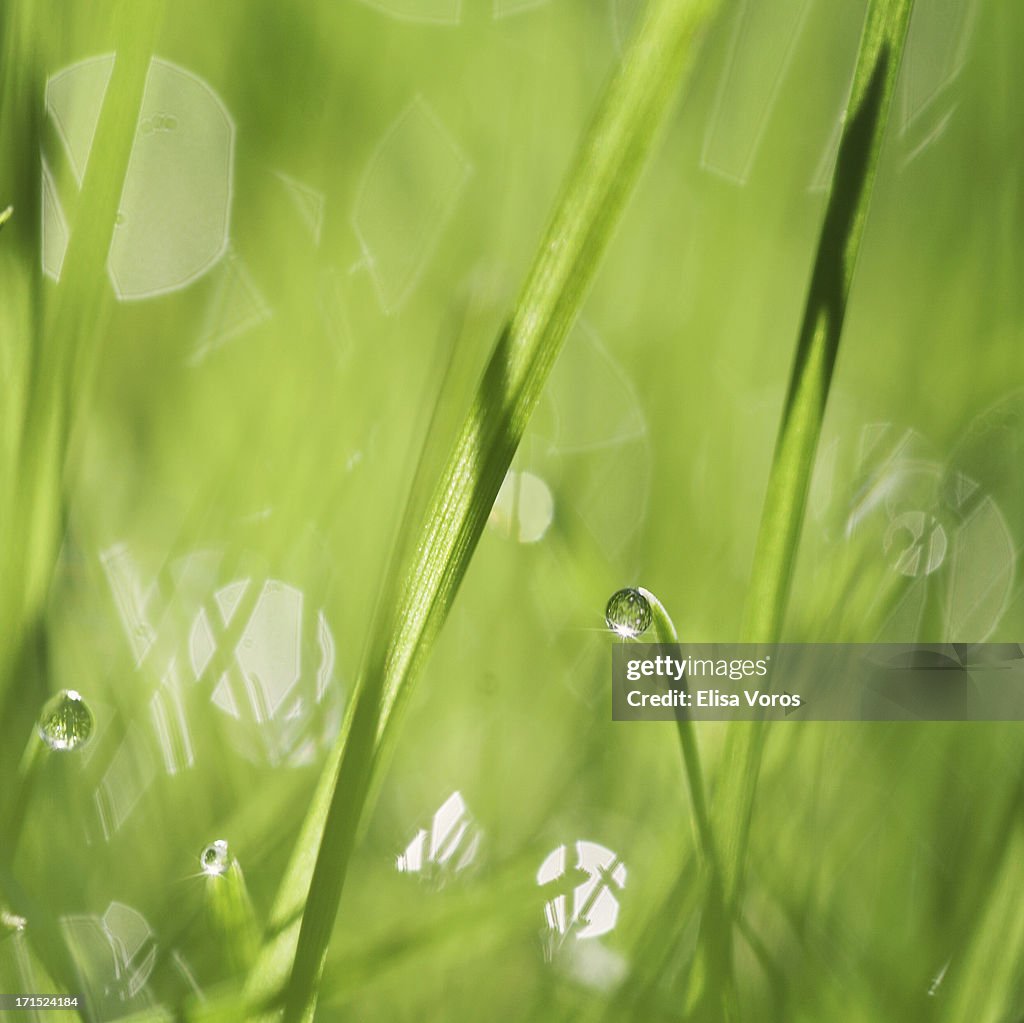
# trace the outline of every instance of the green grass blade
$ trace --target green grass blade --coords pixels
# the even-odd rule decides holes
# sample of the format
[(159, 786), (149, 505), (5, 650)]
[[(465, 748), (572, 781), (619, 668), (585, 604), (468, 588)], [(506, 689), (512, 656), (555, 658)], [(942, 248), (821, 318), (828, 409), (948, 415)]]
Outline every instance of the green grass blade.
[(762, 516), (749, 595), (745, 635), (759, 641), (776, 641), (782, 629), (810, 481), (854, 274), (908, 26), (913, 0), (873, 0), (868, 10), (825, 215), (814, 264)]
[[(913, 0), (872, 0), (868, 8), (823, 224), (820, 234), (788, 392), (784, 408), (762, 516), (749, 595), (745, 634), (750, 641), (773, 642), (781, 635), (814, 461), (843, 327), (844, 319), (907, 33)], [(764, 738), (764, 724), (756, 722), (731, 729), (722, 760), (727, 772), (718, 804), (725, 817), (726, 832), (722, 846), (727, 898), (734, 908), (740, 897), (749, 830)]]
[(14, 575), (25, 582), (24, 605), (33, 615), (45, 597), (63, 526), (63, 481), (68, 434), (90, 391), (90, 370), (97, 357), (109, 300), (106, 267), (125, 175), (136, 135), (137, 121), (156, 32), (162, 18), (163, 0), (146, 0), (140, 3), (121, 2), (114, 7), (112, 21), (121, 37), (132, 42), (119, 50), (94, 141), (97, 158), (88, 162), (77, 207), (78, 211), (63, 262), (60, 283), (39, 315), (31, 364), (17, 472), (19, 525), (23, 541), (11, 554), (22, 559)]
[[(0, 124), (22, 129), (17, 146), (5, 135), (6, 155), (0, 159), (13, 200), (0, 215), (4, 247), (11, 245), (22, 261), (0, 264), (19, 275), (23, 302), (6, 343), (19, 354), (4, 366), (9, 403), (0, 471), (6, 484), (0, 487), (0, 516), (6, 541), (0, 551), (0, 711), (4, 752), (0, 753), (0, 776), (17, 777), (12, 765), (47, 685), (45, 607), (64, 530), (66, 446), (73, 415), (80, 411), (89, 391), (84, 371), (95, 359), (103, 335), (102, 314), (107, 298), (106, 260), (132, 145), (163, 0), (120, 0), (102, 13), (122, 43), (93, 142), (102, 156), (89, 161), (58, 287), (42, 286), (39, 268), (39, 188), (44, 49), (34, 22), (40, 13), (38, 4), (14, 3), (4, 10), (3, 35), (6, 42)], [(26, 786), (0, 802), (10, 828), (9, 846), (0, 857), (0, 896), (29, 920), (25, 935), (43, 967), (53, 979), (70, 991), (75, 971), (59, 928), (19, 885), (11, 866), (22, 819), (30, 813), (28, 780), (19, 778)], [(32, 59), (13, 59), (20, 51)]]
[[(725, 1011), (728, 1019), (735, 1001), (729, 944), (728, 916), (725, 910), (722, 871), (709, 809), (696, 729), (687, 711), (681, 709), (676, 716), (677, 731), (694, 821), (700, 843), (704, 881), (706, 910), (701, 919), (701, 957), (692, 975), (687, 1011), (706, 1012)], [(654, 594), (642, 587), (638, 589), (651, 607), (654, 641), (660, 644), (675, 644), (679, 642), (677, 629), (667, 610)]]
[[(676, 719), (677, 732), (696, 826), (704, 858), (713, 877), (720, 874), (710, 813), (707, 805), (706, 790), (694, 723), (687, 714), (679, 714)], [(676, 626), (662, 603), (652, 592), (641, 587), (639, 591), (648, 602), (652, 613), (652, 627), (655, 642), (668, 645), (679, 643)]]
[[(453, 601), (501, 483), (563, 341), (578, 312), (618, 219), (673, 99), (697, 35), (717, 6), (717, 0), (658, 0), (651, 7), (601, 103), (508, 325), (502, 332), (468, 414), (454, 444), (408, 563), (404, 565), (373, 639), (344, 746), (333, 751), (273, 916), (271, 945), (254, 972), (250, 993), (261, 999), (273, 994), (288, 978), (285, 1019), (298, 1021), (310, 1013), (353, 846), (388, 730)], [(319, 846), (314, 867), (310, 850)]]
[(225, 948), (233, 969), (241, 973), (251, 968), (257, 956), (261, 931), (241, 868), (237, 860), (233, 860), (224, 875), (205, 877), (205, 900), (211, 928)]
[[(988, 888), (978, 909), (978, 919), (971, 922), (961, 945), (933, 981), (933, 990), (940, 989), (945, 1005), (944, 1019), (960, 1020), (966, 1015), (980, 1023), (995, 1023), (1013, 1016), (1015, 999), (1007, 993), (1019, 989), (1019, 974), (1014, 968), (1024, 950), (1024, 920), (1014, 911), (1020, 889), (1019, 866), (1024, 841), (1019, 828), (1013, 828), (1009, 834), (1004, 855), (990, 879)], [(939, 988), (944, 981), (946, 990)]]

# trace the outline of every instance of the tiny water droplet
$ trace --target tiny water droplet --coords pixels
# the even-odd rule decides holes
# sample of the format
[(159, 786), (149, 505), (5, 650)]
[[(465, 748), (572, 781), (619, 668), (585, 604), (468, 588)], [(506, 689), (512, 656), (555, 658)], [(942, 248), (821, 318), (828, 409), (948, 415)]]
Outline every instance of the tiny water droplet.
[(37, 726), (39, 735), (50, 749), (62, 751), (75, 749), (87, 741), (93, 731), (93, 717), (79, 693), (74, 690), (63, 690), (45, 704)]
[(200, 856), (200, 863), (204, 873), (211, 876), (219, 876), (226, 872), (230, 864), (228, 844), (225, 840), (216, 840), (204, 848)]
[(606, 607), (605, 620), (609, 629), (618, 635), (627, 638), (634, 638), (644, 633), (652, 624), (652, 613), (648, 600), (635, 588), (624, 588), (613, 594)]

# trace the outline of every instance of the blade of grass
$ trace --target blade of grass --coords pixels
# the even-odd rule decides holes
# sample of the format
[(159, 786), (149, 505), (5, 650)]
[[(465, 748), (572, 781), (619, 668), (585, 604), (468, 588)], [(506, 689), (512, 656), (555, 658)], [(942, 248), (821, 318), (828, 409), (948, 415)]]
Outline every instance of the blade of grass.
[[(111, 35), (122, 41), (99, 120), (58, 285), (41, 285), (38, 217), (25, 217), (25, 261), (31, 268), (31, 318), (18, 339), (27, 351), (23, 378), (14, 389), (17, 411), (10, 421), (11, 462), (4, 467), (10, 476), (2, 490), (0, 514), (9, 541), (0, 550), (2, 577), (9, 582), (0, 589), (0, 694), (18, 700), (10, 679), (24, 652), (20, 647), (41, 621), (64, 529), (66, 446), (74, 415), (80, 414), (89, 392), (87, 368), (94, 363), (103, 334), (102, 320), (110, 300), (106, 263), (127, 166), (134, 141), (146, 75), (164, 0), (121, 1), (109, 11)], [(11, 33), (30, 52), (37, 50), (30, 5), (20, 4), (13, 8)], [(39, 186), (42, 127), (38, 117), (22, 126), (27, 132), (32, 184), (24, 183), (26, 193)], [(30, 84), (14, 81), (15, 95), (31, 94), (33, 110), (40, 103), (41, 74), (33, 70)]]
[(233, 859), (224, 875), (205, 877), (205, 902), (211, 927), (226, 951), (228, 959), (236, 973), (243, 973), (251, 968), (259, 950), (260, 928), (241, 868), (237, 860)]
[[(744, 633), (749, 641), (776, 642), (782, 632), (809, 486), (852, 283), (914, 0), (870, 0), (845, 115), (839, 150), (818, 245), (763, 510), (748, 601)], [(752, 722), (744, 727), (732, 726), (721, 760), (726, 770), (718, 803), (726, 827), (722, 847), (727, 903), (733, 914), (740, 903), (748, 839), (765, 735), (763, 722)]]
[[(716, 875), (720, 872), (711, 822), (706, 799), (706, 791), (694, 723), (687, 713), (679, 712), (676, 717), (677, 731), (696, 825), (703, 855), (711, 872)], [(679, 642), (676, 626), (661, 601), (650, 591), (642, 587), (638, 591), (647, 601), (652, 613), (652, 627), (655, 643), (673, 645)]]
[(943, 972), (934, 979), (931, 994), (939, 994), (945, 1004), (944, 1018), (951, 1020), (963, 1019), (966, 1012), (972, 1020), (994, 1022), (1014, 1017), (1014, 998), (1011, 992), (1020, 991), (1019, 971), (1014, 969), (1024, 948), (1024, 921), (1014, 912), (1021, 889), (1019, 865), (1024, 845), (1024, 839), (1018, 827), (1010, 827), (1000, 860), (993, 869), (977, 910), (977, 918), (968, 922), (968, 926), (958, 933), (959, 945), (947, 965), (948, 976)]
[[(701, 1014), (718, 1013), (728, 1020), (735, 1015), (735, 993), (731, 967), (729, 917), (725, 910), (722, 873), (709, 811), (696, 731), (692, 720), (685, 709), (677, 709), (676, 716), (677, 733), (702, 855), (702, 864), (705, 874), (705, 907), (700, 926), (701, 957), (692, 976), (687, 1008)], [(664, 606), (653, 593), (642, 587), (638, 591), (647, 601), (652, 613), (652, 626), (656, 643), (669, 645), (679, 643), (676, 626)]]
[[(31, 294), (17, 341), (27, 349), (23, 378), (12, 388), (16, 411), (9, 421), (11, 436), (0, 509), (6, 539), (0, 550), (0, 635), (0, 719), (5, 740), (0, 760), (11, 777), (10, 760), (21, 747), (33, 709), (27, 693), (40, 698), (47, 684), (45, 606), (63, 532), (65, 503), (65, 448), (71, 419), (89, 389), (81, 368), (93, 362), (102, 332), (101, 315), (108, 296), (106, 259), (136, 128), (145, 80), (163, 0), (120, 0), (109, 13), (111, 31), (121, 44), (84, 178), (76, 220), (64, 259), (60, 284), (42, 299), (39, 216), (19, 217), (11, 223), (11, 241), (21, 244), (26, 272), (21, 285)], [(10, 47), (4, 73), (3, 114), (24, 132), (17, 135), (18, 207), (38, 210), (39, 164), (44, 57), (36, 6), (18, 2), (5, 11), (5, 31)], [(69, 989), (74, 972), (61, 935), (19, 888), (11, 868), (21, 820), (13, 821), (0, 862), (0, 893), (28, 919), (26, 935), (50, 975)], [(31, 113), (23, 115), (14, 104), (23, 103)], [(17, 54), (32, 55), (24, 68)], [(28, 805), (12, 807), (22, 817)]]
[[(23, 408), (16, 424), (16, 458), (11, 470), (14, 478), (5, 490), (8, 528), (17, 540), (5, 546), (5, 576), (21, 585), (0, 591), (4, 637), (16, 636), (41, 613), (61, 538), (64, 510), (64, 459), (71, 422), (89, 396), (89, 378), (83, 370), (95, 361), (103, 331), (104, 310), (109, 303), (107, 260), (127, 166), (136, 135), (137, 120), (156, 31), (162, 16), (163, 0), (121, 1), (111, 12), (111, 31), (123, 42), (117, 56), (78, 201), (78, 215), (70, 235), (59, 282), (36, 307)], [(38, 152), (40, 126), (36, 124), (34, 141)], [(39, 267), (39, 251), (32, 252), (34, 264)], [(33, 153), (32, 163), (38, 177), (39, 164)], [(18, 651), (7, 649), (8, 659)]]
[(600, 105), (507, 327), (503, 330), (437, 486), (410, 558), (385, 592), (390, 593), (371, 642), (346, 739), (332, 753), (279, 896), (266, 953), (258, 963), (248, 992), (261, 1000), (276, 994), (287, 980), (284, 1017), (289, 1021), (309, 1018), (357, 833), (389, 729), (451, 606), (510, 462), (562, 343), (577, 314), (621, 212), (674, 97), (699, 32), (717, 6), (718, 0), (657, 0), (651, 6)]
[(62, 265), (61, 281), (40, 315), (31, 365), (19, 460), (17, 466), (21, 543), (13, 553), (19, 559), (15, 577), (24, 580), (24, 614), (34, 615), (45, 598), (62, 531), (64, 458), (71, 424), (90, 391), (89, 369), (96, 359), (110, 294), (106, 266), (127, 167), (135, 139), (139, 111), (156, 33), (162, 18), (163, 0), (116, 4), (111, 22), (118, 39), (125, 41), (119, 48), (82, 185), (76, 217)]

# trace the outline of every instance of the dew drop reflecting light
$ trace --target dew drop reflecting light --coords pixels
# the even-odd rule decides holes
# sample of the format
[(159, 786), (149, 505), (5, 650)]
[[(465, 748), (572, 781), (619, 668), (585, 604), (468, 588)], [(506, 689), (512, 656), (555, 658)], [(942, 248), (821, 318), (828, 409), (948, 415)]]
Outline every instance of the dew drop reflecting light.
[(225, 840), (216, 840), (205, 847), (200, 856), (200, 862), (203, 873), (209, 876), (220, 876), (226, 872), (230, 864), (228, 844)]
[(609, 629), (617, 635), (624, 638), (635, 638), (647, 631), (652, 622), (652, 613), (648, 601), (637, 589), (625, 588), (614, 593), (607, 603), (605, 614), (605, 620)]
[(79, 693), (74, 690), (62, 690), (45, 704), (38, 723), (38, 731), (41, 738), (52, 751), (69, 751), (83, 745), (89, 738), (93, 730), (93, 717)]

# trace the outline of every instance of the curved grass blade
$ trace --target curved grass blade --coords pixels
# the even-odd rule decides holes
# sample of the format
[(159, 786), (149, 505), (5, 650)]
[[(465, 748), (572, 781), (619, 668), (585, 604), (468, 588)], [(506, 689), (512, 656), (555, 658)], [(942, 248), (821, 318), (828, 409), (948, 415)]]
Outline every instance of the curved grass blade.
[[(694, 723), (687, 713), (678, 713), (676, 717), (677, 732), (696, 826), (703, 856), (712, 874), (717, 876), (720, 871), (709, 810), (707, 806), (706, 790)], [(647, 601), (652, 613), (652, 628), (655, 642), (666, 645), (679, 643), (677, 628), (662, 602), (650, 591), (640, 586), (639, 592)]]
[[(691, 975), (686, 1010), (697, 1014), (723, 1012), (725, 1018), (732, 1018), (735, 1002), (735, 992), (731, 966), (729, 916), (725, 910), (722, 873), (709, 811), (696, 730), (687, 710), (676, 710), (676, 725), (695, 824), (700, 844), (705, 890), (705, 911), (701, 919), (699, 941), (703, 952)], [(676, 626), (664, 606), (653, 593), (642, 587), (638, 590), (651, 607), (654, 638), (658, 644), (675, 644), (679, 642)]]
[(400, 708), (451, 607), (501, 483), (563, 341), (578, 312), (622, 210), (675, 95), (699, 34), (719, 0), (655, 0), (602, 100), (510, 320), (502, 333), (435, 489), (424, 523), (414, 531), (415, 545), (386, 593), (349, 723), (324, 772), (273, 914), (271, 941), (252, 975), (248, 993), (261, 1003), (278, 994), (287, 980), (283, 1017), (289, 1022), (310, 1017), (351, 854), (382, 754)]
[[(811, 476), (850, 293), (914, 0), (871, 0), (868, 7), (825, 215), (819, 240), (763, 510), (749, 595), (745, 635), (749, 641), (776, 642), (782, 631)], [(726, 895), (733, 913), (740, 902), (748, 838), (765, 734), (764, 722), (731, 727), (722, 760), (727, 769), (719, 802), (727, 830), (721, 847), (726, 878)]]

